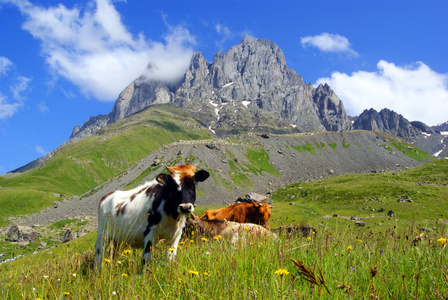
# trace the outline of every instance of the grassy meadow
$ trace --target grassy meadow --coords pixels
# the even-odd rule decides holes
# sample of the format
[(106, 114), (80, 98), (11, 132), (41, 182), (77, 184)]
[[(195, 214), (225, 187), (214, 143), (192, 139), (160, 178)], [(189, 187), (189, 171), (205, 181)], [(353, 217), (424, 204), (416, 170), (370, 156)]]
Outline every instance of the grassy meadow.
[[(54, 248), (25, 256), (12, 262), (0, 265), (0, 299), (300, 299), (446, 299), (448, 295), (448, 263), (447, 246), (448, 230), (446, 212), (448, 208), (448, 160), (436, 160), (415, 168), (393, 173), (355, 174), (293, 184), (277, 190), (270, 199), (274, 201), (270, 223), (271, 228), (307, 225), (316, 229), (318, 233), (309, 235), (280, 233), (277, 239), (258, 239), (248, 234), (235, 243), (218, 237), (183, 236), (175, 263), (169, 263), (166, 258), (170, 246), (163, 243), (156, 244), (153, 262), (141, 267), (141, 250), (122, 247), (116, 257), (107, 256), (98, 275), (93, 269), (95, 232)], [(209, 207), (197, 207), (198, 215)], [(395, 211), (395, 217), (386, 216), (390, 210)], [(363, 226), (356, 225), (355, 220), (364, 222)]]
[(218, 237), (202, 237), (195, 235), (183, 238), (178, 250), (177, 260), (170, 264), (165, 257), (170, 246), (160, 242), (156, 247), (154, 260), (141, 268), (141, 250), (122, 248), (116, 257), (105, 256), (100, 274), (96, 274), (93, 269), (93, 249), (94, 237), (93, 233), (57, 248), (38, 253), (0, 266), (0, 279), (1, 299), (445, 299), (448, 295), (448, 264), (446, 244), (447, 231), (445, 226), (422, 234), (417, 223), (404, 226), (398, 225), (384, 228), (380, 233), (345, 225), (339, 221), (335, 223), (321, 222), (316, 226), (318, 233), (307, 236), (297, 235), (289, 236), (281, 234), (277, 240), (247, 236), (234, 243)]

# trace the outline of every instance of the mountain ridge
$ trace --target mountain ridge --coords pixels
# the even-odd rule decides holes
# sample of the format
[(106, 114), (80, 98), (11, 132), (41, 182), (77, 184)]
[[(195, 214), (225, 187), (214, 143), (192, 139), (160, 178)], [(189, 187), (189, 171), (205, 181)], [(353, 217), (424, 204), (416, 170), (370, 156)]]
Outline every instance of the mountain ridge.
[[(166, 82), (146, 79), (143, 75), (132, 82), (121, 92), (109, 114), (90, 117), (82, 126), (75, 125), (68, 141), (48, 154), (10, 173), (20, 173), (40, 165), (54, 155), (60, 147), (92, 135), (111, 123), (148, 108), (152, 105), (170, 103), (188, 113), (218, 138), (240, 133), (249, 132), (286, 134), (304, 132), (344, 131), (355, 129), (387, 131), (402, 137), (440, 158), (448, 155), (444, 141), (444, 137), (425, 124), (417, 121), (411, 122), (394, 112), (366, 110), (353, 122), (346, 114), (343, 102), (327, 84), (320, 85), (316, 88), (311, 84), (306, 84), (301, 76), (287, 66), (283, 51), (274, 43), (267, 40), (245, 37), (240, 44), (233, 46), (226, 52), (217, 52), (210, 64), (199, 51), (194, 53), (189, 66), (181, 80), (176, 82)], [(364, 118), (370, 119), (370, 123), (362, 122)]]

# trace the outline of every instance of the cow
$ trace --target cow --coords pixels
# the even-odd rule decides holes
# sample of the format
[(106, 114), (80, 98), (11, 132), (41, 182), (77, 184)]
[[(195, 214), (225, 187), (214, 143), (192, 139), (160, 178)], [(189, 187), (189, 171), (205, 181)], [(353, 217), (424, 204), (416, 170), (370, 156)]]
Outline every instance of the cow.
[(240, 223), (252, 223), (261, 225), (268, 228), (268, 222), (270, 215), (271, 217), (270, 207), (268, 204), (264, 203), (259, 204), (254, 201), (251, 203), (240, 203), (231, 205), (220, 209), (210, 210), (205, 211), (204, 213), (200, 215), (200, 219), (211, 220), (221, 220), (234, 221)]
[(181, 165), (179, 166), (167, 167), (169, 174), (160, 173), (155, 179), (129, 191), (113, 191), (102, 198), (99, 204), (98, 219), (98, 229), (96, 243), (95, 265), (98, 269), (101, 264), (103, 251), (106, 243), (122, 244), (143, 249), (142, 266), (152, 256), (151, 247), (159, 239), (164, 239), (171, 244), (171, 248), (168, 252), (168, 259), (172, 260), (175, 256), (180, 237), (188, 214), (194, 211), (196, 196), (196, 183), (205, 181), (210, 175), (206, 170), (196, 171), (196, 165)]
[(263, 238), (271, 237), (275, 239), (277, 238), (277, 234), (273, 233), (264, 227), (263, 226), (251, 223), (241, 223), (229, 221), (219, 220), (211, 220), (201, 219), (195, 215), (196, 214), (191, 213), (191, 218), (187, 218), (187, 226), (192, 226), (201, 234), (211, 237), (215, 237), (230, 238), (232, 242), (237, 242), (240, 238), (244, 238), (249, 235), (254, 238), (265, 237)]

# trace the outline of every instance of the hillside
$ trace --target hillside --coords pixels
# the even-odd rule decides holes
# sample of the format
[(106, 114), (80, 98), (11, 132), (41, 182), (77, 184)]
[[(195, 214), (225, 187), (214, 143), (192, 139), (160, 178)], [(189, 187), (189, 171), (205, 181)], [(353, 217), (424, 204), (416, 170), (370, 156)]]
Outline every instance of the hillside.
[(416, 166), (433, 157), (423, 151), (408, 144), (395, 136), (384, 133), (364, 131), (352, 131), (351, 132), (284, 135), (262, 135), (250, 134), (241, 136), (237, 139), (214, 140), (179, 141), (161, 147), (139, 160), (123, 172), (81, 195), (64, 200), (56, 207), (48, 208), (41, 213), (29, 216), (17, 222), (29, 225), (50, 223), (67, 218), (96, 217), (98, 201), (108, 192), (118, 189), (129, 189), (147, 180), (153, 179), (158, 173), (165, 171), (165, 166), (183, 163), (192, 163), (209, 171), (212, 177), (198, 186), (197, 206), (224, 205), (230, 203), (249, 192), (255, 192), (268, 195), (277, 189), (291, 183), (353, 173), (374, 173), (395, 170)]
[(8, 175), (0, 176), (0, 204), (2, 208), (0, 212), (0, 226), (6, 225), (8, 216), (12, 215), (33, 213), (52, 205), (54, 201), (63, 201), (82, 194), (124, 172), (136, 162), (162, 146), (179, 140), (202, 139), (211, 137), (207, 130), (180, 110), (170, 105), (155, 106), (116, 122), (100, 130), (96, 134), (74, 143), (68, 144), (58, 149), (51, 158), (41, 166), (13, 176)]

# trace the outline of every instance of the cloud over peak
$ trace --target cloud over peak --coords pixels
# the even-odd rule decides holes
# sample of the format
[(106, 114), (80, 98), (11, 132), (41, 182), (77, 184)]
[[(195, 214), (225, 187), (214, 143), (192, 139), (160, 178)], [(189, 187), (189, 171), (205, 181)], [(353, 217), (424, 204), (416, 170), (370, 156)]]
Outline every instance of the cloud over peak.
[(301, 44), (303, 48), (312, 47), (318, 48), (321, 52), (335, 52), (344, 53), (351, 56), (358, 56), (358, 53), (352, 49), (350, 44), (347, 38), (338, 34), (323, 33), (319, 35), (302, 37), (301, 40)]
[(448, 102), (448, 74), (441, 74), (436, 72), (422, 62), (418, 62), (404, 66), (398, 66), (393, 63), (382, 60), (377, 63), (378, 70), (374, 72), (358, 71), (350, 75), (343, 73), (335, 72), (328, 78), (319, 78), (316, 84), (328, 83), (343, 102), (348, 113), (352, 115), (360, 114), (364, 109), (373, 108), (379, 111), (384, 108), (392, 109), (411, 121), (422, 121), (429, 125), (434, 125), (447, 120)]
[(126, 26), (122, 23), (121, 18), (110, 0), (98, 0), (83, 7), (68, 8), (61, 4), (49, 8), (35, 5), (26, 0), (12, 1), (26, 18), (23, 26), (33, 37), (41, 42), (42, 54), (53, 73), (63, 77), (75, 85), (85, 94), (104, 101), (114, 101), (121, 90), (143, 73), (149, 62), (152, 66), (148, 76), (152, 79), (169, 80), (182, 76), (189, 64), (193, 51), (191, 47), (195, 42), (194, 38), (184, 26), (171, 26), (165, 22), (166, 16), (162, 16), (169, 31), (163, 38), (165, 42), (156, 42), (146, 39), (142, 33), (135, 36), (127, 30)]

